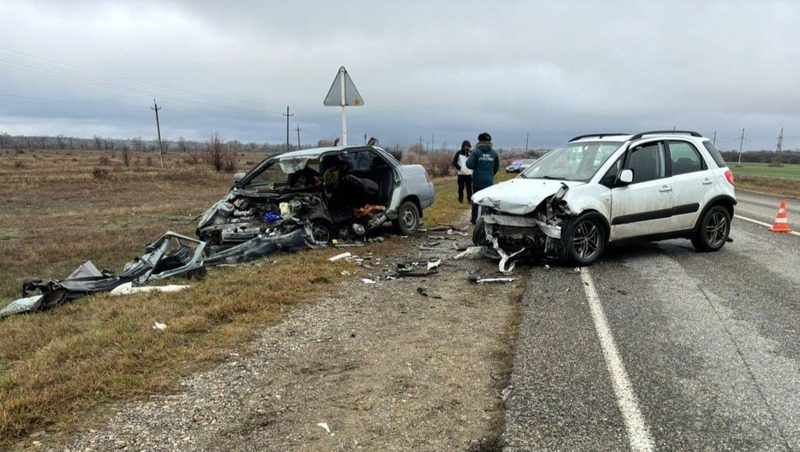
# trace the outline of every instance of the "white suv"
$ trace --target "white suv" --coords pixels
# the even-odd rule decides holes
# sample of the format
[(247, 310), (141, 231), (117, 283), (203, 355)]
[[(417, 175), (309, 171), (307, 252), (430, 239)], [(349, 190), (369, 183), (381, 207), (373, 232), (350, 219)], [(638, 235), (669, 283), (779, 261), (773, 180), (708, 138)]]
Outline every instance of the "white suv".
[(651, 131), (633, 135), (610, 133), (579, 136), (550, 151), (514, 179), (489, 187), (474, 194), (471, 200), (484, 208), (473, 235), (473, 241), (501, 260), (501, 271), (511, 257), (542, 257), (584, 265), (591, 264), (601, 256), (607, 243), (627, 239), (647, 239), (688, 238), (699, 251), (718, 251), (729, 239), (730, 227), (736, 202), (733, 175), (712, 143), (696, 131)]

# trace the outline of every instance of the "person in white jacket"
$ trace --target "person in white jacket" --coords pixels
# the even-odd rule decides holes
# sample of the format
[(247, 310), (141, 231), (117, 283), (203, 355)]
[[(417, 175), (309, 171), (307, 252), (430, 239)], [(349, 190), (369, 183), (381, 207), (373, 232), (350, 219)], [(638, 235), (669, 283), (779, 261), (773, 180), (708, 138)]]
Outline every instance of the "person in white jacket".
[(472, 190), (472, 169), (467, 168), (466, 163), (471, 151), (471, 144), (469, 140), (464, 140), (461, 145), (461, 149), (455, 153), (453, 160), (453, 165), (458, 169), (458, 202), (463, 203), (463, 196), (465, 189), (467, 193), (467, 203), (471, 202)]

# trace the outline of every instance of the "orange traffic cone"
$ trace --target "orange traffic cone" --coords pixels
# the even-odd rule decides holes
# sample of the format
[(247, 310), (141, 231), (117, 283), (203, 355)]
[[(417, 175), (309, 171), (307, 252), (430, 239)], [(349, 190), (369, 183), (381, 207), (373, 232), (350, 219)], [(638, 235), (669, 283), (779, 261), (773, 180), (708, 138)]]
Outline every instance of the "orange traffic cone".
[(773, 226), (768, 229), (772, 232), (783, 233), (788, 233), (793, 231), (789, 228), (788, 220), (786, 210), (786, 204), (785, 200), (782, 200), (775, 220)]

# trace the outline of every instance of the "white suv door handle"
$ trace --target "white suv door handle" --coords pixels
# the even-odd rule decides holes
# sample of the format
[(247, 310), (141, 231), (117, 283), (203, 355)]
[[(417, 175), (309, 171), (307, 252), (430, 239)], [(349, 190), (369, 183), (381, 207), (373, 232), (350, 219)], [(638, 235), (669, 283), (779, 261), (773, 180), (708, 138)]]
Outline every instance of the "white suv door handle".
[(708, 178), (704, 178), (702, 182), (703, 185), (709, 185), (713, 183), (714, 182), (710, 179)]
[(662, 192), (668, 192), (672, 190), (671, 187), (671, 186), (666, 185), (662, 185), (659, 191)]

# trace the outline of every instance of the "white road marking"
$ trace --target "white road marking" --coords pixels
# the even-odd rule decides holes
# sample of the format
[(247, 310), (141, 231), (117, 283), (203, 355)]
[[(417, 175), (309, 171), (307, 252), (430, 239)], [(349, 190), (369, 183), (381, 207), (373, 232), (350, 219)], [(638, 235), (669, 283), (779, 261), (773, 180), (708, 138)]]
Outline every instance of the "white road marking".
[(617, 398), (618, 403), (628, 432), (630, 448), (634, 451), (653, 451), (654, 447), (652, 438), (638, 405), (638, 401), (620, 356), (615, 345), (613, 335), (609, 327), (597, 292), (589, 271), (586, 267), (581, 267), (581, 278), (594, 322), (596, 330)]
[[(753, 219), (739, 215), (734, 215), (734, 217), (743, 220), (759, 225), (767, 227), (771, 227), (774, 225), (767, 223), (763, 222)], [(796, 236), (800, 236), (800, 234), (796, 231), (790, 231), (792, 232), (788, 232), (788, 233)]]

